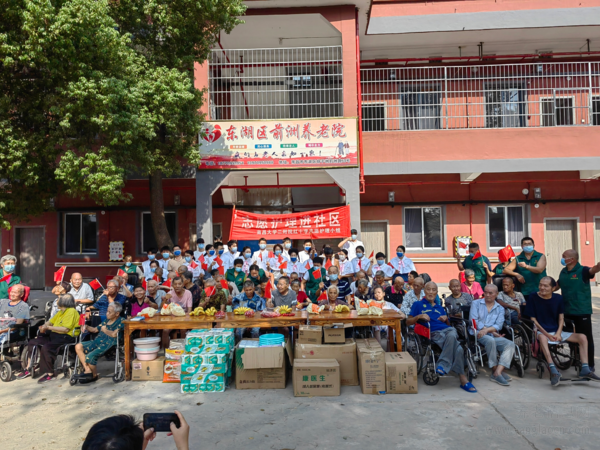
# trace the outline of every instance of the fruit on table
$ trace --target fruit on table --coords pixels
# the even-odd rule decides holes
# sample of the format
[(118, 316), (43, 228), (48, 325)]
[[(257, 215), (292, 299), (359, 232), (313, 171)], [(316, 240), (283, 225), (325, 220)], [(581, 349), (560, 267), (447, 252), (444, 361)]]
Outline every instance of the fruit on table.
[(190, 312), (190, 316), (198, 316), (206, 314), (203, 308), (204, 307), (197, 307), (192, 311)]
[(214, 316), (217, 312), (217, 311), (214, 307), (208, 308), (210, 309), (205, 310), (205, 314), (210, 316)]
[(215, 318), (224, 318), (226, 317), (226, 313), (222, 311), (219, 311), (215, 313)]
[(255, 311), (251, 309), (250, 309), (243, 314), (247, 317), (254, 317), (255, 313)]
[(239, 307), (234, 310), (234, 314), (240, 315), (244, 315), (247, 311), (251, 311), (251, 308), (245, 307)]
[(276, 308), (276, 312), (277, 311), (281, 314), (285, 314), (290, 313), (292, 312), (292, 308), (288, 306), (284, 305), (280, 306), (281, 307)]
[(350, 312), (350, 310), (348, 306), (344, 305), (337, 305), (334, 310), (335, 313), (339, 313)]

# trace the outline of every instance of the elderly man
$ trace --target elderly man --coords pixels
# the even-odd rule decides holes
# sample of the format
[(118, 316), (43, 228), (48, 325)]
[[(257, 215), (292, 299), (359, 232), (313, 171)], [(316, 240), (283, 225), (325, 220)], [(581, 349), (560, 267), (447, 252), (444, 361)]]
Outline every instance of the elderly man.
[[(470, 330), (470, 334), (476, 333), (478, 341), (485, 346), (486, 351), (488, 358), (488, 364), (492, 371), (490, 376), (490, 380), (504, 386), (509, 386), (510, 377), (502, 373), (505, 368), (509, 369), (514, 356), (515, 346), (513, 342), (501, 336), (499, 333), (503, 327), (505, 319), (505, 310), (496, 300), (498, 293), (498, 287), (492, 284), (488, 284), (484, 290), (484, 298), (473, 301), (471, 305), (470, 314), (471, 323), (476, 326), (476, 330)], [(501, 355), (498, 361), (498, 352)]]
[(543, 277), (539, 284), (539, 292), (531, 294), (527, 302), (527, 311), (537, 329), (537, 337), (549, 366), (551, 383), (553, 387), (558, 386), (561, 376), (553, 361), (548, 346), (569, 342), (578, 345), (582, 365), (579, 374), (580, 378), (598, 382), (600, 378), (590, 369), (588, 362), (588, 341), (584, 334), (563, 331), (564, 321), (564, 301), (562, 296), (552, 292), (557, 285), (551, 277)]
[(272, 294), (272, 299), (267, 300), (267, 306), (271, 308), (285, 305), (286, 306), (293, 306), (296, 302), (296, 292), (290, 288), (290, 279), (286, 276), (281, 276), (277, 282), (277, 288)]
[(14, 274), (16, 267), (17, 258), (12, 255), (4, 255), (0, 260), (0, 264), (1, 270), (0, 277), (3, 281), (0, 282), (0, 299), (8, 299), (8, 289), (16, 285), (21, 283), (21, 278)]
[(422, 277), (418, 277), (414, 279), (413, 285), (413, 289), (408, 291), (404, 296), (403, 302), (401, 306), (401, 311), (407, 316), (409, 315), (412, 309), (413, 304), (419, 301), (424, 298), (425, 294), (423, 290), (425, 283)]
[(118, 282), (113, 279), (107, 282), (107, 289), (103, 293), (94, 306), (99, 312), (101, 322), (106, 320), (106, 314), (109, 304), (116, 302), (122, 305), (122, 311), (127, 311), (128, 300), (125, 296), (119, 293), (119, 287)]
[(93, 291), (88, 284), (83, 282), (82, 275), (79, 273), (73, 273), (71, 277), (70, 283), (72, 287), (68, 293), (72, 295), (76, 303), (76, 308), (80, 314), (85, 312), (86, 308), (94, 303), (94, 296)]
[[(250, 280), (246, 280), (243, 285), (243, 291), (232, 299), (232, 309), (234, 310), (241, 307), (248, 307), (255, 311), (263, 311), (266, 307), (265, 300), (256, 293), (254, 283)], [(246, 328), (236, 328), (235, 333), (237, 338), (241, 339), (247, 330)], [(252, 337), (256, 338), (259, 336), (260, 328), (258, 327), (251, 328)]]
[(577, 332), (585, 335), (588, 342), (588, 360), (591, 371), (595, 372), (594, 346), (591, 315), (593, 311), (592, 308), (592, 296), (590, 282), (600, 270), (600, 262), (592, 267), (582, 266), (579, 262), (579, 256), (577, 251), (569, 249), (562, 254), (561, 264), (565, 266), (560, 273), (558, 282), (558, 286), (561, 290), (564, 302), (565, 312), (565, 317), (573, 321)]
[(16, 284), (12, 288), (8, 299), (0, 299), (0, 345), (7, 341), (10, 333), (10, 340), (14, 341), (21, 340), (26, 337), (26, 329), (15, 327), (23, 324), (30, 319), (30, 313), (28, 305), (22, 301), (23, 296), (25, 292), (24, 287), (20, 284)]
[(162, 305), (163, 300), (166, 295), (165, 291), (159, 288), (159, 283), (155, 280), (149, 280), (147, 283), (147, 288), (146, 295), (153, 303), (157, 304), (159, 309)]
[(453, 370), (459, 376), (460, 382), (460, 387), (467, 392), (472, 393), (478, 392), (473, 385), (469, 382), (464, 372), (464, 351), (458, 340), (457, 330), (448, 324), (448, 318), (443, 307), (436, 303), (438, 288), (434, 282), (428, 282), (425, 286), (425, 298), (414, 303), (412, 307), (406, 323), (409, 326), (413, 325), (420, 320), (429, 322), (431, 335), (430, 339), (443, 350), (439, 357), (436, 372), (442, 376)]

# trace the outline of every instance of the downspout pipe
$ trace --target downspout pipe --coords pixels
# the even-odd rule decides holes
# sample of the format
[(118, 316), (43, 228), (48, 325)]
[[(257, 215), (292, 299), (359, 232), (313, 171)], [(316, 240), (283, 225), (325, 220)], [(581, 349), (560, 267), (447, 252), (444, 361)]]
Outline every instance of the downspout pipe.
[(360, 171), (359, 180), (359, 193), (364, 195), (365, 191), (364, 166), (363, 159), (363, 154), (364, 150), (363, 143), (362, 114), (362, 96), (361, 83), (360, 60), (360, 37), (358, 9), (355, 9), (356, 40), (356, 66), (357, 88), (357, 98), (358, 120), (358, 130), (359, 146), (358, 150), (359, 154), (359, 173)]

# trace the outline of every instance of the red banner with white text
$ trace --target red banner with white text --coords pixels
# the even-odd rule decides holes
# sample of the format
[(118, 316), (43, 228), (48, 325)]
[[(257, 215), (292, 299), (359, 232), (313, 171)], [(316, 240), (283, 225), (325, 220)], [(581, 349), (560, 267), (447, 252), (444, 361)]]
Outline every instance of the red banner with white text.
[(315, 239), (342, 238), (350, 236), (350, 206), (288, 214), (276, 214), (270, 215), (256, 214), (234, 209), (232, 216), (231, 230), (229, 239), (244, 240), (255, 240), (263, 237), (267, 239), (282, 239), (287, 236), (293, 239)]

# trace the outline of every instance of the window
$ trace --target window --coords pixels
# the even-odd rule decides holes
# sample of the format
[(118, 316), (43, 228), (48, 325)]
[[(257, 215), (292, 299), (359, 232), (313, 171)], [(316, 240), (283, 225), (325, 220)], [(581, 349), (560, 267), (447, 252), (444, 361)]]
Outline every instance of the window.
[(289, 118), (298, 118), (340, 117), (342, 114), (342, 107), (343, 103), (341, 99), (342, 89), (342, 81), (341, 74), (338, 75), (339, 67), (333, 63), (331, 66), (323, 66), (313, 67), (309, 69), (301, 69), (293, 68), (288, 70), (290, 78), (289, 84), (289, 99), (290, 105)]
[(97, 220), (95, 213), (65, 213), (63, 219), (64, 223), (63, 232), (63, 250), (64, 254), (93, 254), (97, 253)]
[(541, 99), (542, 105), (542, 126), (560, 126), (573, 125), (573, 97), (556, 97), (554, 98), (547, 98)]
[(521, 240), (525, 233), (524, 206), (488, 206), (488, 228), (489, 232), (488, 236), (490, 248), (503, 248), (510, 244), (514, 248), (519, 248), (521, 245)]
[[(217, 239), (222, 242), (223, 242), (222, 229), (222, 224), (220, 223), (213, 223), (212, 227), (213, 231), (213, 240)], [(240, 251), (241, 249), (243, 247), (240, 247)]]
[(402, 116), (401, 129), (406, 130), (433, 129), (440, 129), (440, 94), (437, 92), (407, 92), (400, 95), (402, 104), (401, 113)]
[(600, 126), (600, 96), (596, 96), (592, 98), (592, 119), (591, 123), (596, 126)]
[[(141, 218), (142, 216), (141, 224), (142, 228), (141, 233), (141, 249), (142, 253), (146, 253), (151, 248), (157, 248), (157, 244), (155, 238), (151, 218), (151, 212), (143, 212)], [(172, 241), (175, 243), (177, 242), (176, 227), (176, 212), (165, 212), (165, 218), (168, 231)]]
[(385, 116), (385, 103), (363, 103), (362, 108), (362, 125), (363, 131), (383, 131), (386, 129)]
[(423, 208), (404, 208), (404, 223), (406, 247), (412, 249), (442, 249), (442, 207), (425, 207)]
[(486, 128), (500, 128), (521, 127), (525, 127), (525, 121), (524, 108), (525, 104), (524, 91), (517, 88), (501, 88), (494, 90), (494, 87), (489, 87), (485, 94), (486, 102)]

